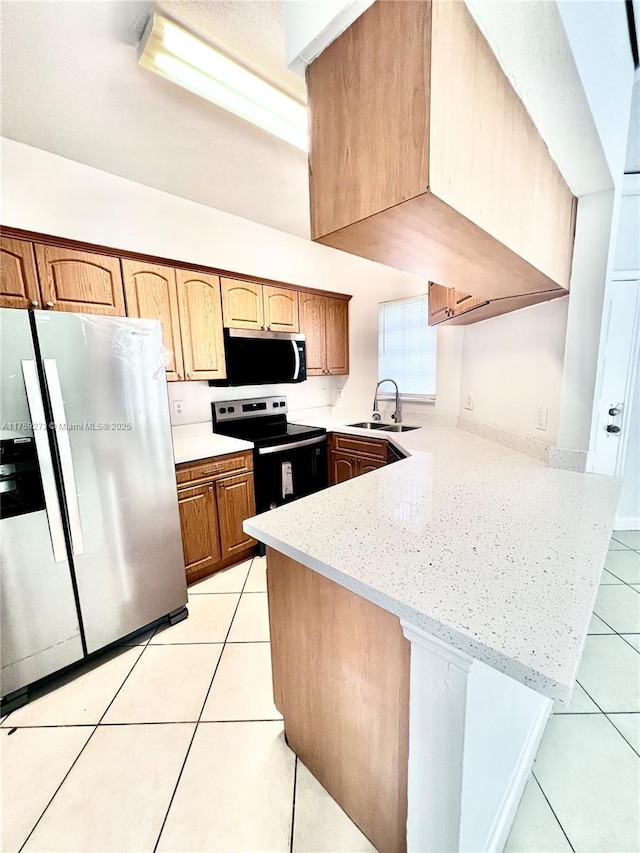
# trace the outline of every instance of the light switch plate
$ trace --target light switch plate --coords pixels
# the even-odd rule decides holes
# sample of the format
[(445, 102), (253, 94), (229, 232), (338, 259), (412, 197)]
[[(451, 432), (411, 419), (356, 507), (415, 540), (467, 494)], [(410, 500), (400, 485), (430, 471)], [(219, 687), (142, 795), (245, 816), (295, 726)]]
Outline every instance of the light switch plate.
[(470, 392), (466, 392), (465, 396), (464, 405), (465, 410), (473, 410), (473, 394)]

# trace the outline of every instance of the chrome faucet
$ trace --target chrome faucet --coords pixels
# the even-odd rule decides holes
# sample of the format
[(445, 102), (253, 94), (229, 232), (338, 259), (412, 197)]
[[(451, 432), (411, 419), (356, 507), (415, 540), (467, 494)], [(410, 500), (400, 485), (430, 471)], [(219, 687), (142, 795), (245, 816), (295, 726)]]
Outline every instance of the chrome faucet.
[(378, 382), (376, 388), (374, 396), (372, 418), (375, 422), (381, 420), (381, 416), (378, 407), (378, 392), (380, 385), (386, 382), (392, 382), (395, 387), (395, 410), (391, 416), (393, 421), (398, 424), (401, 422), (401, 413), (399, 389), (397, 383), (391, 379), (383, 379)]

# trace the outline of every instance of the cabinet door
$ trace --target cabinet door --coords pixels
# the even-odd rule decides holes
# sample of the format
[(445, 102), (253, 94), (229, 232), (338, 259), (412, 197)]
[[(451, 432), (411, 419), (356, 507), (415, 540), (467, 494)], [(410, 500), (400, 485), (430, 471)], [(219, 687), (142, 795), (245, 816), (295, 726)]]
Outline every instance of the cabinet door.
[(122, 264), (128, 316), (160, 320), (162, 324), (163, 345), (170, 355), (166, 359), (167, 381), (184, 380), (183, 361), (177, 298), (175, 271), (169, 267), (128, 260), (123, 260)]
[(303, 293), (299, 294), (300, 310), (300, 331), (305, 334), (306, 342), (306, 368), (308, 376), (322, 375), (326, 373), (327, 368), (326, 353), (326, 308), (327, 298), (316, 294)]
[(221, 379), (226, 377), (226, 370), (223, 339), (222, 314), (219, 277), (211, 275), (176, 270), (179, 315), (185, 378), (197, 380)]
[(299, 316), (299, 307), (298, 292), (291, 290), (269, 286), (263, 286), (264, 322), (268, 329), (272, 331), (282, 331), (296, 333), (300, 331)]
[(125, 316), (125, 311), (122, 278), (119, 258), (45, 245), (35, 244), (36, 257), (43, 307), (61, 311), (78, 312), (116, 316)]
[(348, 301), (330, 297), (326, 297), (326, 322), (325, 326), (326, 334), (326, 360), (328, 373), (334, 375), (347, 375), (349, 371), (349, 337), (348, 314)]
[(461, 314), (483, 305), (487, 304), (488, 300), (481, 297), (477, 297), (454, 290), (454, 316)]
[(365, 459), (359, 459), (357, 467), (357, 476), (361, 475), (380, 468), (385, 467), (387, 463), (383, 461), (377, 461)]
[(224, 326), (231, 328), (254, 329), (262, 330), (265, 326), (262, 286), (253, 282), (221, 278), (223, 314)]
[(449, 317), (453, 315), (455, 304), (455, 290), (430, 282), (429, 287), (428, 307), (429, 309), (429, 325), (434, 325), (441, 322)]
[(350, 479), (358, 475), (358, 458), (345, 454), (334, 452), (330, 452), (330, 484), (335, 485)]
[(253, 478), (253, 473), (217, 480), (216, 486), (222, 554), (223, 560), (237, 552), (243, 551), (255, 544), (255, 540), (244, 532), (242, 528), (243, 521), (255, 514), (255, 504)]
[(187, 580), (194, 575), (200, 576), (207, 573), (221, 558), (221, 554), (215, 491), (213, 484), (209, 483), (200, 486), (178, 490), (178, 498), (183, 548)]
[(40, 308), (40, 292), (38, 284), (33, 246), (31, 242), (1, 238), (0, 243), (0, 307), (15, 308)]

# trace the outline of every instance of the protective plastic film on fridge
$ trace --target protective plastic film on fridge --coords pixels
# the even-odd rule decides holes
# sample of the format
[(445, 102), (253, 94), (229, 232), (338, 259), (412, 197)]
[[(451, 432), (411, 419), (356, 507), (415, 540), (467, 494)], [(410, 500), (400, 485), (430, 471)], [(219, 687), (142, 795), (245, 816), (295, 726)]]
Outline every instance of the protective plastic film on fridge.
[(158, 322), (80, 314), (0, 309), (0, 501), (1, 697), (5, 697), (164, 617), (184, 618), (187, 597), (180, 531), (161, 330)]

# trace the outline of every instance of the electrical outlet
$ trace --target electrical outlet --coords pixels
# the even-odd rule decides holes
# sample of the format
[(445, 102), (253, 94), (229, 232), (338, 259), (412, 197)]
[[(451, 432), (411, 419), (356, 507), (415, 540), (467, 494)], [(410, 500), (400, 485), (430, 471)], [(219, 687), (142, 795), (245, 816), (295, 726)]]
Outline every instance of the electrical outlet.
[(183, 401), (176, 400), (178, 401), (173, 401), (173, 412), (174, 416), (181, 416), (183, 413)]
[(464, 408), (467, 410), (473, 410), (473, 394), (470, 392), (466, 392), (464, 402)]
[(535, 427), (539, 430), (545, 431), (547, 430), (548, 408), (546, 407), (539, 407), (537, 410)]

